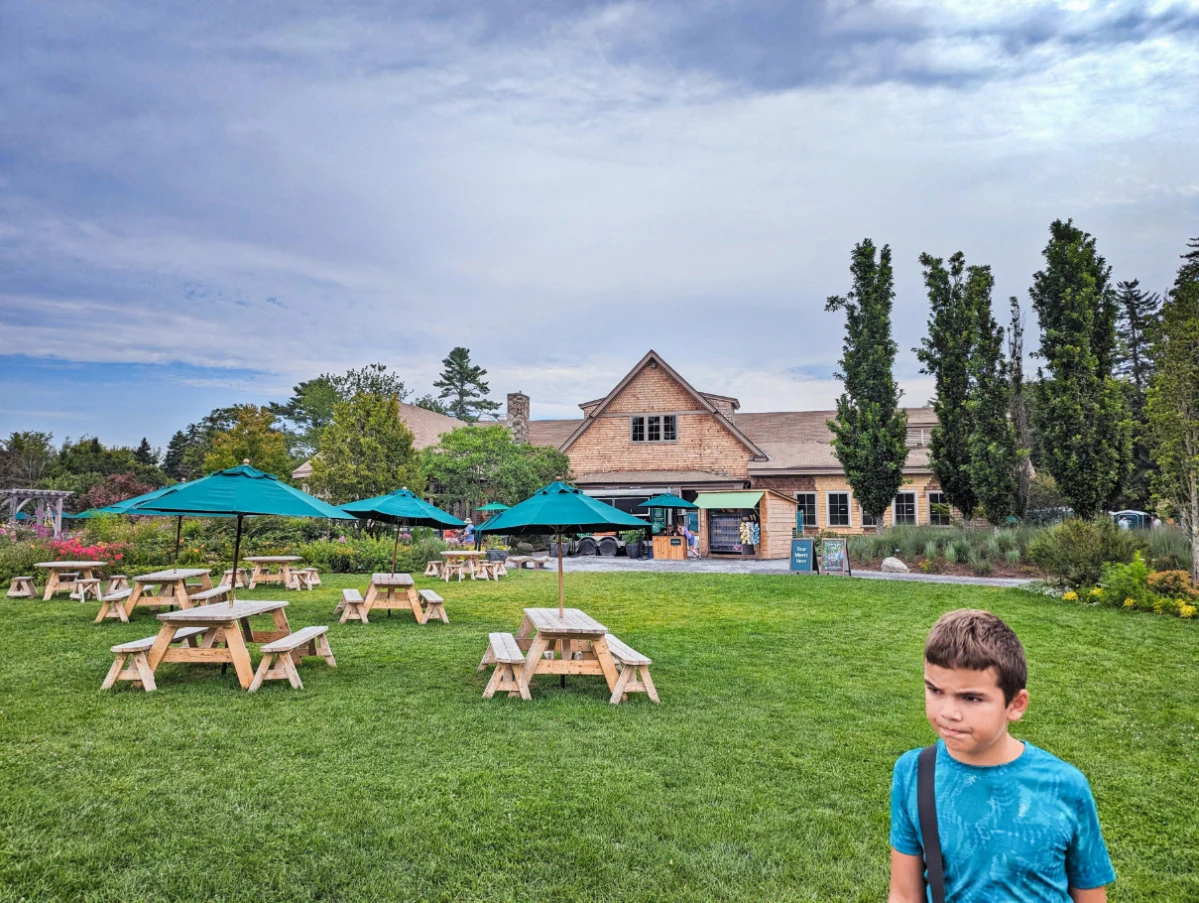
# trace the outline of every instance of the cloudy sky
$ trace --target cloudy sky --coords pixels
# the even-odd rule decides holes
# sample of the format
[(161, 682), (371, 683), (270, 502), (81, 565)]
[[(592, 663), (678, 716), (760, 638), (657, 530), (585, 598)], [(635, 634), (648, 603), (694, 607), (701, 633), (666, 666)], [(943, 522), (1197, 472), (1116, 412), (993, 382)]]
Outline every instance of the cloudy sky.
[(870, 0), (604, 3), (581, 0), (277, 3), (13, 0), (0, 10), (0, 433), (29, 428), (127, 443), (146, 435), (157, 445), (216, 405), (284, 399), (297, 380), (382, 360), (424, 394), (449, 348), (463, 343), (489, 371), (494, 398), (519, 389), (531, 395), (534, 418), (578, 416), (577, 403), (602, 395), (652, 346), (702, 390), (739, 396), (745, 411), (825, 408), (835, 396), (842, 320), (822, 310), (826, 296), (847, 290), (849, 249), (867, 235), (895, 250), (897, 369), (910, 404), (924, 403), (929, 388), (910, 350), (923, 334), (926, 307), (917, 258), (921, 251), (993, 265), (998, 303), (1026, 294), (1052, 219), (1067, 216), (1095, 235), (1117, 278), (1167, 287), (1187, 237), (1199, 234), (1199, 4), (1020, 0)]

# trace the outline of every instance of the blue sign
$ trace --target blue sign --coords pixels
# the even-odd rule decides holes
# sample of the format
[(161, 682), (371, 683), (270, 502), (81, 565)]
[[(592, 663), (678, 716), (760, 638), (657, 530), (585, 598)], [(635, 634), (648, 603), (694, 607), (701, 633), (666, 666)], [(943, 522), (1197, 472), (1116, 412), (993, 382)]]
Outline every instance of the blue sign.
[(813, 573), (815, 564), (814, 542), (812, 538), (792, 539), (790, 570), (796, 573)]

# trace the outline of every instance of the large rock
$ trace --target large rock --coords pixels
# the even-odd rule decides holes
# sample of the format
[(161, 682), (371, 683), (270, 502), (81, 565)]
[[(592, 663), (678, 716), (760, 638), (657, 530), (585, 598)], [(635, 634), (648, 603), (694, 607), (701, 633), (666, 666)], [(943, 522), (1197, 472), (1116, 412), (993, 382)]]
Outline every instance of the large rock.
[(908, 573), (909, 569), (903, 561), (895, 557), (888, 557), (883, 560), (880, 568), (883, 573)]

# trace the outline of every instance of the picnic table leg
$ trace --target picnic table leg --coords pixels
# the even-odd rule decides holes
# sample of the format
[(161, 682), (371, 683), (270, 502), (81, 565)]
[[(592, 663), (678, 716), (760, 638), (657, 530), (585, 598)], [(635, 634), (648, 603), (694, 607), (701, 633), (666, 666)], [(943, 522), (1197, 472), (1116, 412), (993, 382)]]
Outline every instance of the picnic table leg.
[(520, 626), (516, 635), (517, 639), (525, 638), (531, 635), (533, 631), (533, 626), (531, 621), (526, 615)]
[(614, 690), (619, 677), (605, 637), (599, 636), (593, 642), (593, 649), (600, 664), (610, 691)]
[(272, 617), (275, 624), (278, 629), (287, 633), (291, 632), (285, 609), (279, 608), (271, 612)]
[(363, 607), (368, 613), (373, 606), (375, 600), (378, 594), (377, 586), (372, 582), (368, 587), (366, 596), (363, 602)]
[(242, 633), (250, 630), (248, 619), (243, 617), (240, 621), (241, 630), (238, 629), (238, 624), (225, 628), (224, 633), (226, 644), (240, 684), (243, 689), (248, 689), (254, 677), (254, 671), (247, 646)]
[(175, 583), (173, 590), (174, 597), (181, 609), (189, 609), (193, 607), (190, 597), (187, 591), (186, 581), (182, 579)]
[(525, 661), (518, 675), (518, 687), (522, 699), (531, 699), (529, 692), (530, 683), (535, 673), (542, 656), (549, 646), (549, 642), (539, 634), (534, 639), (526, 655)]
[[(134, 587), (128, 599), (124, 601), (124, 616), (121, 620), (127, 622), (132, 614), (143, 593), (144, 584), (135, 582)], [(119, 601), (115, 605), (121, 606), (123, 602)]]
[(152, 673), (156, 671), (173, 640), (176, 632), (179, 628), (164, 624), (160, 630), (155, 641), (148, 654), (148, 665)]
[(409, 593), (409, 604), (418, 625), (422, 625), (426, 624), (428, 617), (428, 610), (423, 610), (418, 598), (413, 598)]
[[(255, 588), (258, 581), (263, 575), (262, 563), (255, 561), (247, 589), (253, 590)], [(234, 576), (236, 580), (236, 574)]]
[(57, 590), (58, 584), (58, 575), (56, 570), (50, 569), (45, 588), (43, 597), (43, 601), (49, 601)]
[(610, 704), (614, 705), (618, 704), (627, 699), (626, 692), (626, 688), (636, 670), (634, 666), (625, 665), (619, 676), (615, 686), (612, 689), (610, 700)]

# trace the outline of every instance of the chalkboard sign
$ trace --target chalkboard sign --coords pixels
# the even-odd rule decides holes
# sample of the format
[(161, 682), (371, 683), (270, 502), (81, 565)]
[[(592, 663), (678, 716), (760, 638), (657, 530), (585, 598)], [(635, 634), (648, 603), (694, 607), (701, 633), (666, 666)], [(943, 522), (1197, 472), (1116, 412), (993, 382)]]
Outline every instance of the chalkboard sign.
[(827, 575), (852, 575), (847, 549), (847, 539), (841, 538), (837, 539), (823, 539), (819, 566), (821, 573)]
[(795, 573), (805, 573), (810, 574), (817, 571), (817, 566), (814, 553), (814, 540), (809, 538), (793, 539), (791, 545), (791, 559), (790, 570)]

